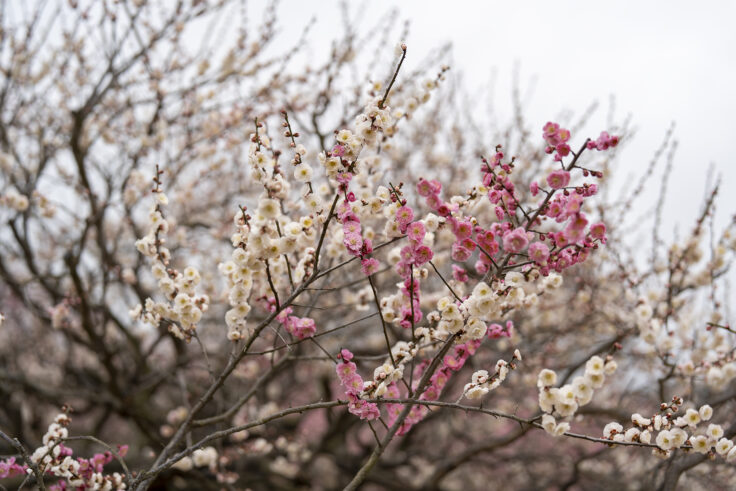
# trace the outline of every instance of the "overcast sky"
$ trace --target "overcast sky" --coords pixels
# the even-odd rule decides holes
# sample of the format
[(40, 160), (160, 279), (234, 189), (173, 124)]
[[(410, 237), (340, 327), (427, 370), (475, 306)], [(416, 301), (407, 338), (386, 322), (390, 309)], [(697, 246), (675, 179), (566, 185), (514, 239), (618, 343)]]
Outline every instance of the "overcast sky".
[[(723, 177), (716, 222), (724, 224), (736, 210), (736, 166), (733, 158), (736, 73), (736, 1), (691, 2), (679, 1), (632, 1), (602, 2), (578, 1), (402, 1), (372, 0), (365, 9), (366, 17), (377, 17), (394, 6), (411, 22), (408, 63), (419, 61), (426, 52), (449, 40), (453, 45), (453, 71), (462, 72), (470, 89), (486, 85), (494, 68), (497, 74), (496, 99), (501, 121), (511, 109), (505, 102), (510, 94), (513, 68), (518, 63), (522, 88), (534, 80), (534, 95), (527, 112), (527, 121), (542, 124), (567, 108), (580, 113), (596, 99), (601, 103), (600, 121), (604, 123), (610, 95), (615, 95), (618, 120), (631, 113), (638, 135), (623, 155), (627, 169), (645, 169), (671, 122), (676, 122), (675, 137), (679, 143), (667, 204), (666, 229), (671, 230), (680, 221), (680, 231), (689, 230), (705, 187), (705, 173), (712, 162)], [(312, 34), (314, 49), (326, 46), (341, 22), (338, 1), (283, 0), (279, 10), (284, 42), (295, 40), (299, 27), (315, 15), (318, 23)]]

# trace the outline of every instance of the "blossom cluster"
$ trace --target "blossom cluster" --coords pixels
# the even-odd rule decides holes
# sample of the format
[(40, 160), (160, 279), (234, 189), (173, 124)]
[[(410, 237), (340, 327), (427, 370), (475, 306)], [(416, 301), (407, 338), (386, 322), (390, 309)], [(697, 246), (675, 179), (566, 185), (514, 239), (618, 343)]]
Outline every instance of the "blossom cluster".
[(0, 196), (0, 204), (8, 207), (18, 212), (25, 212), (28, 208), (30, 203), (28, 197), (24, 195), (19, 193), (15, 189), (11, 188), (4, 195)]
[[(243, 207), (233, 217), (236, 230), (231, 236), (231, 242), (234, 248), (230, 259), (219, 264), (219, 270), (226, 280), (226, 286), (230, 308), (224, 317), (228, 328), (227, 336), (232, 342), (241, 339), (248, 333), (247, 319), (252, 307), (251, 297), (266, 300), (265, 308), (274, 311), (278, 290), (286, 286), (284, 280), (287, 276), (298, 283), (310, 275), (315, 253), (316, 228), (315, 213), (318, 218), (324, 205), (316, 192), (311, 194), (305, 202), (313, 213), (291, 220), (282, 213), (280, 201), (288, 195), (291, 186), (281, 173), (275, 158), (276, 152), (271, 149), (271, 155), (267, 154), (271, 144), (269, 138), (256, 132), (252, 137), (249, 158), (252, 174), (264, 188), (264, 193), (259, 198), (258, 205), (253, 216), (247, 213), (247, 208)], [(314, 332), (313, 322), (283, 317), (287, 327), (305, 336), (308, 331)], [(292, 267), (288, 254), (298, 254), (297, 264)], [(296, 152), (302, 158), (307, 152), (297, 145)]]
[(4, 194), (0, 195), (0, 206), (5, 206), (19, 213), (23, 213), (27, 211), (32, 203), (41, 216), (47, 218), (53, 218), (57, 212), (57, 208), (46, 196), (42, 195), (39, 191), (34, 189), (30, 196), (32, 198), (32, 202), (27, 195), (19, 193), (15, 188), (10, 188)]
[(512, 361), (510, 364), (504, 360), (499, 360), (496, 364), (494, 373), (491, 376), (487, 370), (479, 370), (473, 373), (470, 383), (465, 385), (463, 391), (464, 396), (469, 399), (477, 399), (481, 398), (489, 392), (494, 390), (500, 386), (506, 378), (510, 370), (516, 369), (515, 361), (521, 361), (521, 354), (517, 348), (513, 355)]
[[(476, 244), (482, 252), (475, 269), (483, 273), (498, 260), (499, 247), (494, 238), (500, 237), (504, 253), (519, 254), (526, 250), (529, 258), (539, 265), (542, 274), (547, 275), (551, 269), (559, 272), (586, 259), (591, 249), (597, 248), (597, 243), (605, 243), (606, 226), (600, 221), (589, 226), (589, 221), (582, 211), (584, 199), (597, 194), (597, 184), (587, 183), (567, 189), (571, 179), (571, 165), (551, 172), (546, 179), (548, 190), (541, 188), (538, 182), (532, 182), (530, 189), (532, 196), (537, 196), (543, 190), (546, 196), (537, 211), (525, 210), (521, 204), (521, 199), (510, 177), (514, 169), (513, 160), (509, 163), (503, 163), (504, 154), (498, 150), (490, 160), (483, 159), (483, 186), (488, 189), (488, 199), (494, 206), (498, 220), (505, 220), (492, 224), (488, 231), (476, 226)], [(555, 141), (560, 146), (569, 147), (561, 140), (569, 138), (569, 131), (556, 128), (556, 123), (549, 123), (545, 127), (544, 137), (549, 141)], [(557, 223), (564, 224), (563, 229), (534, 233), (529, 231), (532, 224), (539, 225), (543, 219), (552, 219)], [(513, 221), (520, 210), (526, 221), (526, 226), (514, 226)], [(474, 247), (471, 242), (467, 251), (459, 250), (461, 258), (468, 257)], [(548, 135), (550, 127), (557, 132), (552, 136)], [(591, 174), (585, 169), (584, 175)]]
[[(290, 315), (293, 311), (292, 307), (287, 307), (280, 312), (276, 317), (277, 321), (282, 324), (287, 331), (299, 339), (304, 339), (313, 336), (316, 331), (315, 321), (311, 318), (307, 317), (299, 317), (294, 315)], [(272, 311), (276, 310), (275, 304), (272, 304)]]
[[(438, 400), (453, 373), (461, 370), (465, 365), (467, 361), (477, 350), (481, 343), (481, 340), (472, 340), (465, 343), (461, 343), (454, 346), (451, 353), (445, 355), (436, 371), (430, 377), (428, 386), (420, 396), (419, 400), (432, 401)], [(426, 417), (429, 411), (427, 406), (414, 405), (397, 431), (397, 435), (404, 435), (410, 431), (412, 427)], [(393, 424), (403, 410), (403, 404), (390, 403), (386, 405), (388, 413), (388, 423)], [(414, 375), (415, 385), (412, 389), (416, 390), (419, 381), (430, 364), (430, 360), (424, 360), (414, 368)], [(394, 383), (388, 387), (386, 396), (392, 398), (400, 397), (401, 393), (398, 384)]]
[(571, 382), (560, 387), (553, 387), (557, 382), (557, 374), (552, 370), (545, 368), (539, 372), (537, 384), (539, 391), (539, 405), (546, 415), (543, 420), (543, 427), (547, 432), (556, 436), (560, 435), (569, 429), (569, 425), (560, 426), (554, 418), (570, 418), (575, 414), (579, 407), (586, 405), (591, 402), (595, 390), (602, 387), (607, 375), (612, 375), (616, 370), (617, 364), (609, 355), (606, 360), (595, 355), (586, 361), (584, 374), (576, 376)]
[[(328, 178), (333, 179), (338, 185), (338, 191), (344, 197), (337, 210), (337, 221), (342, 224), (342, 241), (348, 253), (361, 259), (362, 272), (368, 276), (375, 273), (380, 265), (377, 259), (370, 257), (373, 250), (371, 238), (364, 235), (360, 218), (355, 207), (357, 198), (355, 193), (349, 189), (354, 176), (364, 174), (366, 165), (358, 163), (357, 159), (363, 148), (376, 142), (379, 134), (385, 132), (393, 123), (390, 108), (384, 104), (384, 99), (374, 98), (356, 118), (354, 132), (348, 129), (343, 129), (336, 133), (336, 143), (328, 153), (321, 153), (320, 158)], [(381, 208), (382, 200), (373, 200), (373, 207)]]
[(543, 128), (543, 133), (544, 139), (548, 144), (544, 151), (549, 154), (555, 152), (555, 160), (558, 161), (570, 154), (571, 150), (567, 142), (569, 141), (571, 134), (569, 130), (560, 127), (559, 123), (547, 122)]
[[(554, 175), (549, 180), (551, 189), (537, 213), (541, 217), (553, 217), (558, 224), (570, 220), (562, 231), (539, 234), (539, 240), (529, 244), (535, 234), (513, 223), (521, 205), (510, 177), (514, 163), (504, 163), (502, 153), (498, 151), (483, 169), (483, 186), (491, 203), (495, 205), (498, 221), (484, 229), (475, 217), (465, 215), (463, 209), (468, 204), (461, 200), (443, 201), (440, 197), (442, 186), (438, 181), (420, 178), (416, 190), (432, 211), (423, 220), (417, 220), (415, 211), (402, 195), (400, 187), (380, 188), (376, 194), (379, 204), (387, 202), (386, 213), (389, 218), (385, 228), (386, 237), (407, 237), (406, 245), (395, 248), (388, 255), (402, 281), (396, 294), (381, 298), (380, 305), (384, 320), (412, 330), (420, 347), (423, 340), (454, 338), (458, 344), (454, 355), (446, 355), (421, 397), (430, 400), (438, 397), (452, 372), (460, 369), (484, 338), (511, 337), (513, 326), (510, 320), (505, 327), (490, 320), (503, 317), (517, 307), (535, 305), (539, 294), (562, 283), (558, 272), (584, 260), (597, 241), (605, 242), (605, 227), (602, 223), (594, 224), (586, 234), (588, 222), (581, 211), (584, 198), (596, 194), (596, 185), (586, 185), (551, 199), (557, 190), (564, 188), (569, 182), (569, 171), (560, 175), (565, 184), (558, 184)], [(475, 250), (479, 251), (475, 269), (482, 275), (500, 263), (513, 267), (512, 255), (521, 254), (528, 248), (533, 264), (520, 271), (508, 271), (501, 280), (495, 279), (490, 285), (480, 280), (466, 299), (443, 297), (437, 302), (437, 310), (428, 314), (429, 327), (414, 327), (422, 319), (420, 281), (428, 275), (423, 265), (432, 259), (433, 234), (445, 226), (454, 236), (450, 257), (460, 264), (470, 259)], [(344, 243), (349, 253), (365, 260), (373, 248), (360, 237), (361, 224), (348, 205), (354, 198), (348, 194), (347, 185), (352, 178), (340, 175), (341, 191), (347, 196), (339, 212), (343, 230)], [(377, 375), (364, 395), (399, 397), (402, 389), (392, 380), (393, 374), (403, 373), (403, 363), (393, 366), (387, 362), (376, 370)], [(465, 389), (469, 397), (479, 397), (499, 384), (506, 376), (509, 364), (500, 361), (494, 375), (486, 377), (481, 371)], [(586, 404), (593, 390), (579, 379), (574, 382), (582, 397), (567, 404), (561, 412), (573, 415), (578, 403)], [(403, 434), (426, 414), (426, 407), (413, 407), (398, 433)], [(461, 266), (453, 265), (453, 275), (460, 284), (468, 278)], [(414, 368), (413, 378), (418, 382), (428, 365), (425, 360)], [(388, 404), (389, 420), (396, 418), (401, 411), (401, 404)], [(596, 384), (604, 376), (595, 372), (595, 358), (587, 374)], [(570, 138), (566, 129), (559, 138)], [(609, 362), (609, 369), (615, 369), (615, 362)]]
[(491, 322), (491, 320), (503, 317), (518, 308), (533, 306), (538, 302), (538, 296), (547, 291), (559, 288), (562, 283), (562, 277), (555, 272), (543, 278), (533, 269), (524, 274), (514, 271), (507, 273), (502, 281), (494, 281), (491, 286), (482, 281), (478, 282), (471, 293), (461, 303), (450, 297), (442, 297), (436, 302), (437, 310), (429, 313), (428, 320), (437, 322), (434, 335), (443, 338), (456, 333), (460, 342), (474, 339), (511, 337), (513, 330), (513, 322), (509, 320), (504, 323)]
[(402, 379), (406, 365), (413, 360), (418, 350), (414, 342), (398, 341), (391, 349), (391, 357), (382, 364), (374, 369), (373, 380), (364, 382), (363, 389), (361, 396), (367, 398), (375, 398), (384, 396), (392, 385)]
[[(368, 167), (377, 159), (363, 158), (364, 163), (359, 163), (357, 159), (363, 149), (377, 143), (379, 134), (383, 134), (385, 139), (395, 135), (396, 123), (403, 118), (408, 118), (417, 106), (429, 100), (431, 90), (437, 88), (437, 81), (442, 78), (443, 69), (436, 80), (427, 80), (415, 94), (404, 101), (405, 108), (392, 110), (386, 102), (387, 93), (383, 98), (373, 97), (362, 113), (356, 117), (354, 131), (343, 129), (336, 133), (336, 143), (329, 152), (322, 152), (319, 158), (326, 171), (327, 177), (337, 182), (340, 193), (345, 197), (338, 209), (338, 220), (343, 226), (343, 242), (348, 253), (361, 259), (362, 271), (369, 276), (379, 270), (380, 262), (371, 256), (372, 250), (371, 238), (363, 234), (356, 204), (356, 193), (349, 189), (350, 183), (354, 176), (361, 180), (366, 179)], [(413, 217), (413, 210), (405, 206), (397, 208), (388, 208), (389, 213), (395, 211), (397, 220), (386, 222), (386, 237), (395, 237), (406, 232), (406, 227)], [(364, 202), (364, 207), (374, 212), (378, 211), (386, 201), (398, 202), (397, 206), (406, 204), (400, 202), (397, 195), (390, 195), (386, 187), (380, 186), (374, 198)], [(419, 244), (416, 248), (419, 255), (418, 261), (421, 265), (431, 259), (431, 250)], [(380, 90), (382, 84), (376, 83), (372, 89)], [(405, 54), (406, 47), (402, 45), (399, 49)], [(403, 277), (409, 276), (406, 272)]]
[(349, 203), (356, 201), (355, 194), (348, 191), (350, 182), (352, 178), (352, 174), (345, 172), (338, 175), (337, 179), (340, 184), (340, 190), (344, 195), (344, 201), (338, 206), (337, 215), (337, 219), (342, 225), (343, 239), (343, 243), (348, 253), (361, 259), (361, 271), (367, 276), (374, 274), (378, 269), (380, 265), (377, 259), (370, 257), (373, 250), (371, 239), (363, 236), (361, 222), (359, 217), (353, 210)]
[(725, 271), (729, 256), (736, 247), (731, 229), (726, 229), (712, 248), (710, 260), (704, 261), (706, 255), (698, 243), (704, 237), (701, 228), (696, 228), (691, 236), (672, 245), (668, 250), (671, 272), (662, 264), (655, 265), (657, 272), (668, 275), (672, 286), (658, 290), (650, 289), (644, 294), (637, 295), (632, 290), (625, 293), (636, 305), (629, 317), (636, 326), (646, 352), (668, 357), (675, 352), (679, 353), (674, 372), (684, 378), (698, 377), (703, 379), (708, 386), (715, 390), (723, 390), (736, 376), (736, 359), (728, 326), (720, 325), (723, 314), (714, 310), (709, 314), (705, 323), (690, 312), (681, 312), (687, 301), (687, 293), (700, 287), (712, 285), (712, 279)]
[(614, 135), (609, 135), (609, 133), (603, 130), (595, 141), (590, 140), (587, 144), (587, 149), (595, 149), (601, 151), (608, 150), (609, 148), (617, 146), (619, 141), (619, 137)]
[(174, 464), (173, 467), (183, 472), (189, 471), (195, 467), (208, 467), (213, 470), (216, 467), (218, 458), (218, 452), (214, 447), (208, 446), (209, 447), (200, 448), (193, 451), (191, 457), (187, 456), (183, 457)]
[[(539, 125), (532, 139), (521, 114), (507, 127), (486, 128), (459, 112), (457, 93), (434, 94), (446, 68), (429, 80), (423, 70), (447, 55), (439, 49), (399, 78), (407, 47), (398, 45), (396, 72), (383, 74), (379, 53), (365, 73), (354, 58), (402, 29), (392, 15), (365, 36), (352, 29), (347, 10), (345, 36), (333, 44), (329, 61), (292, 72), (289, 67), (310, 44), (300, 41), (281, 57), (270, 48), (279, 14), (270, 6), (259, 29), (237, 28), (238, 42), (214, 61), (207, 43), (196, 53), (178, 44), (204, 16), (250, 15), (231, 0), (207, 0), (170, 8), (139, 1), (106, 2), (104, 8), (89, 0), (70, 2), (49, 19), (78, 19), (59, 26), (64, 36), (47, 36), (32, 7), (9, 20), (3, 72), (12, 79), (5, 105), (7, 133), (0, 156), (1, 274), (2, 301), (0, 359), (7, 359), (1, 379), (14, 392), (7, 402), (18, 436), (69, 394), (79, 401), (89, 430), (108, 434), (110, 422), (135, 445), (135, 472), (106, 444), (90, 437), (69, 437), (67, 418), (59, 417), (36, 450), (4, 437), (21, 454), (0, 461), (0, 477), (46, 477), (52, 488), (146, 488), (181, 477), (216, 479), (219, 487), (277, 487), (295, 483), (317, 488), (360, 487), (371, 467), (384, 473), (376, 483), (398, 482), (411, 488), (484, 488), (490, 475), (515, 488), (593, 486), (618, 479), (667, 488), (680, 460), (704, 461), (688, 478), (713, 470), (713, 486), (733, 480), (734, 428), (717, 419), (733, 409), (736, 351), (728, 278), (736, 247), (736, 217), (719, 239), (715, 231), (724, 210), (715, 205), (715, 180), (699, 209), (688, 192), (689, 212), (699, 214), (691, 233), (678, 228), (673, 244), (661, 233), (669, 190), (663, 186), (656, 209), (642, 209), (662, 161), (669, 176), (675, 147), (670, 131), (641, 178), (626, 179), (623, 199), (598, 192), (629, 129), (628, 122), (576, 143), (587, 116)], [(671, 459), (669, 468), (639, 458), (634, 466), (609, 465), (610, 452), (538, 454), (539, 430), (594, 446), (646, 448)], [(651, 415), (603, 420), (611, 407), (591, 408), (593, 397), (655, 405), (673, 393), (683, 394)], [(521, 429), (486, 446), (477, 423), (485, 412)], [(467, 455), (501, 450), (513, 465), (468, 471)], [(66, 446), (80, 440), (111, 451), (81, 460)], [(104, 33), (129, 20), (131, 10), (144, 30), (109, 39)], [(506, 140), (477, 157), (476, 133)], [(573, 433), (570, 426), (595, 420), (602, 430), (591, 436)], [(326, 374), (336, 369), (335, 392), (308, 382)], [(454, 441), (443, 449), (431, 444), (450, 427)], [(100, 68), (100, 57), (114, 59), (114, 77)], [(397, 448), (391, 440), (423, 425)], [(354, 421), (322, 416), (343, 409)], [(130, 480), (112, 474), (114, 457)], [(519, 374), (521, 352), (532, 371)], [(118, 315), (129, 301), (133, 321)], [(617, 376), (616, 362), (635, 378)], [(148, 56), (172, 48), (175, 56)], [(165, 195), (159, 178), (171, 176)], [(149, 171), (157, 166), (151, 195)], [(55, 49), (42, 52), (47, 37)]]
[[(698, 426), (712, 419), (713, 409), (708, 405), (703, 405), (699, 409), (689, 408), (682, 415), (677, 415), (681, 410), (684, 400), (676, 395), (670, 403), (661, 403), (659, 413), (647, 418), (637, 413), (632, 415), (631, 420), (633, 426), (627, 429), (617, 422), (608, 423), (603, 430), (604, 438), (614, 441), (650, 443), (654, 437), (656, 446), (653, 450), (654, 454), (662, 458), (667, 458), (673, 450), (684, 447), (690, 448), (697, 453), (722, 456), (728, 461), (736, 461), (736, 451), (733, 440), (724, 437), (724, 431), (721, 425), (711, 423), (704, 428)], [(690, 431), (689, 435), (686, 429)]]
[(199, 271), (194, 266), (187, 266), (182, 273), (171, 266), (171, 254), (168, 248), (163, 245), (166, 243), (165, 236), (169, 229), (169, 224), (162, 214), (162, 207), (168, 204), (168, 198), (160, 188), (157, 175), (156, 180), (157, 186), (154, 192), (157, 203), (149, 214), (149, 233), (135, 243), (137, 250), (152, 261), (151, 271), (160, 289), (168, 300), (167, 302), (157, 302), (148, 297), (143, 305), (139, 304), (130, 313), (131, 317), (140, 318), (146, 323), (156, 328), (165, 320), (169, 330), (177, 338), (189, 340), (193, 334), (204, 313), (208, 310), (210, 301), (208, 295), (197, 295), (195, 290), (201, 279)]
[[(59, 413), (49, 426), (42, 439), (43, 445), (37, 448), (30, 456), (30, 461), (37, 465), (41, 473), (63, 479), (47, 488), (53, 491), (60, 491), (69, 489), (80, 490), (114, 491), (127, 489), (124, 476), (116, 472), (108, 475), (104, 474), (104, 466), (111, 462), (114, 457), (111, 451), (95, 454), (92, 458), (88, 459), (73, 456), (73, 450), (63, 444), (64, 440), (69, 436), (68, 426), (72, 421), (66, 413)], [(26, 464), (19, 464), (14, 456), (5, 460), (0, 461), (0, 478), (12, 477), (16, 475), (30, 474), (34, 471)], [(128, 449), (127, 445), (118, 447), (117, 454), (121, 457), (125, 456)]]
[(361, 394), (363, 390), (364, 384), (362, 377), (357, 372), (357, 367), (352, 360), (354, 355), (348, 349), (342, 349), (339, 355), (340, 360), (335, 369), (348, 398), (348, 409), (350, 413), (368, 421), (380, 418), (380, 413), (377, 404), (369, 402), (361, 398)]

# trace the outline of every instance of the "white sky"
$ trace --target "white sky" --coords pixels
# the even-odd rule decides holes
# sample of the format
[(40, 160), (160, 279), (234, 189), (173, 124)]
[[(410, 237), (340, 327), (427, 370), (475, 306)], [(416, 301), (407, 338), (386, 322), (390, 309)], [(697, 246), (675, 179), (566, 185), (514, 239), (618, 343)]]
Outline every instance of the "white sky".
[[(363, 6), (367, 18), (375, 19), (393, 7), (399, 7), (401, 17), (410, 19), (408, 69), (432, 49), (449, 40), (453, 45), (453, 71), (462, 72), (470, 89), (489, 83), (491, 71), (497, 70), (496, 105), (502, 122), (508, 115), (513, 66), (519, 64), (522, 88), (536, 79), (533, 97), (526, 113), (528, 122), (540, 126), (566, 108), (581, 114), (595, 99), (601, 103), (598, 119), (604, 124), (610, 95), (615, 95), (617, 120), (631, 113), (638, 135), (621, 157), (627, 171), (645, 169), (671, 122), (676, 121), (675, 137), (679, 144), (665, 209), (664, 232), (670, 232), (678, 221), (680, 232), (688, 231), (701, 203), (708, 167), (712, 162), (723, 177), (716, 223), (725, 224), (736, 210), (736, 168), (730, 147), (736, 140), (733, 135), (736, 100), (732, 95), (736, 84), (736, 2), (634, 1), (599, 2), (587, 1), (402, 1), (374, 0)], [(338, 1), (317, 1), (283, 0), (279, 6), (280, 37), (286, 45), (296, 40), (302, 25), (315, 15), (318, 23), (311, 36), (314, 49), (328, 49), (328, 43), (340, 29), (341, 17)]]

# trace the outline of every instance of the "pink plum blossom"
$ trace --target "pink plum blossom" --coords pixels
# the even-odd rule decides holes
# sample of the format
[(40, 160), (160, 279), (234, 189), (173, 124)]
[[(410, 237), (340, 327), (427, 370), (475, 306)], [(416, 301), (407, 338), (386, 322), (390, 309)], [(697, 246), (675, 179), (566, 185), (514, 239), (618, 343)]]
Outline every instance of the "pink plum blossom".
[(504, 234), (503, 239), (503, 247), (507, 252), (516, 253), (520, 252), (527, 246), (528, 242), (526, 231), (522, 228), (518, 228)]
[(560, 189), (568, 185), (570, 180), (570, 175), (568, 171), (559, 169), (549, 174), (547, 178), (547, 182), (550, 187), (554, 189)]
[(361, 272), (367, 276), (374, 274), (378, 271), (380, 264), (378, 260), (374, 258), (366, 258), (361, 261)]

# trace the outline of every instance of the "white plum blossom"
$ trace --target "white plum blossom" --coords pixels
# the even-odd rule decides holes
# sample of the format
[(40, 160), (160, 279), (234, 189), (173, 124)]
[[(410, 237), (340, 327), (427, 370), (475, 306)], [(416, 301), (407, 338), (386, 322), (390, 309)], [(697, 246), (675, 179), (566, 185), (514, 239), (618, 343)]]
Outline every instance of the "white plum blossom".
[(610, 439), (616, 434), (623, 432), (623, 426), (616, 422), (612, 422), (607, 424), (604, 428), (603, 433), (604, 437)]
[(541, 388), (544, 387), (549, 387), (555, 385), (557, 380), (557, 376), (555, 372), (549, 369), (544, 369), (539, 373), (537, 385)]

